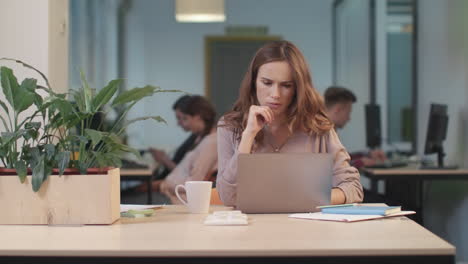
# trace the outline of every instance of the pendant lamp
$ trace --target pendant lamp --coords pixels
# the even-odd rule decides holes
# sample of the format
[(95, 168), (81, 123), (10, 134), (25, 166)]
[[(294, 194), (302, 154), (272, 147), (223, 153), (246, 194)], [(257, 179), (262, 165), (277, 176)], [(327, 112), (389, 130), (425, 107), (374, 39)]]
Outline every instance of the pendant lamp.
[(226, 18), (224, 11), (224, 0), (175, 0), (176, 6), (175, 11), (176, 21), (179, 22), (197, 23), (216, 22), (224, 22)]

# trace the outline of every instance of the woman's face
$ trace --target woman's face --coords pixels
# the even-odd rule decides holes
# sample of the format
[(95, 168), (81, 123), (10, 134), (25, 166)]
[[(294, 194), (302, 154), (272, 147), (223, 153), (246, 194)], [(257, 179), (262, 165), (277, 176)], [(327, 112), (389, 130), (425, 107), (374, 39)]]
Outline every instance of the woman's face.
[(178, 121), (178, 125), (184, 129), (184, 131), (189, 131), (196, 134), (203, 132), (204, 128), (205, 127), (204, 122), (199, 115), (196, 115), (192, 116), (188, 114), (185, 114), (177, 109), (175, 110), (177, 121)]
[(256, 92), (257, 98), (261, 106), (267, 106), (272, 109), (275, 116), (279, 117), (285, 115), (289, 106), (293, 99), (296, 90), (292, 75), (291, 69), (288, 63), (284, 61), (277, 61), (264, 64), (259, 68), (256, 80)]
[(185, 114), (183, 113), (178, 109), (176, 109), (175, 112), (176, 117), (177, 121), (177, 124), (185, 131), (190, 131), (190, 129), (188, 125), (188, 120), (190, 116), (190, 115)]

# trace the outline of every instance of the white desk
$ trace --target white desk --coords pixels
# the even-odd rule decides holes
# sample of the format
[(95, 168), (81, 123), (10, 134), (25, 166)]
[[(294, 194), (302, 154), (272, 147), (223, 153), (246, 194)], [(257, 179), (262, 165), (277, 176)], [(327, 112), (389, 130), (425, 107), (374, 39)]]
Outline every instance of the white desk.
[[(387, 260), (412, 263), (454, 263), (455, 248), (446, 242), (406, 217), (391, 218), (353, 223), (346, 223), (293, 219), (289, 218), (285, 215), (249, 215), (249, 226), (204, 226), (202, 222), (206, 215), (194, 215), (186, 213), (185, 207), (175, 206), (168, 206), (160, 210), (152, 218), (123, 219), (112, 225), (106, 226), (55, 227), (41, 226), (0, 226), (0, 262), (39, 263), (200, 263), (242, 263), (249, 262), (272, 263), (303, 263), (316, 261), (328, 263), (381, 263)], [(212, 210), (226, 209), (221, 207), (213, 207)]]

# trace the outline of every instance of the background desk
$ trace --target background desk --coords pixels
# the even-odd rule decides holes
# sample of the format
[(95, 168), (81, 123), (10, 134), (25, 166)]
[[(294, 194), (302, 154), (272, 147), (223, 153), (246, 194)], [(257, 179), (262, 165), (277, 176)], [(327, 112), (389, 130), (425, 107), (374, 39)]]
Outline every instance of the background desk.
[[(149, 218), (123, 219), (113, 225), (105, 226), (54, 227), (42, 226), (0, 226), (2, 237), (0, 241), (0, 263), (197, 263), (306, 263), (310, 262), (333, 263), (454, 263), (455, 248), (413, 221), (405, 217), (399, 217), (352, 223), (347, 223), (294, 219), (288, 218), (286, 214), (271, 214), (249, 215), (249, 226), (203, 226), (204, 215), (187, 214), (184, 206), (167, 206)], [(212, 210), (227, 209), (223, 207), (211, 207)]]
[(146, 181), (147, 185), (147, 202), (148, 204), (152, 204), (152, 188), (153, 170), (149, 169), (132, 169), (122, 168), (120, 169), (121, 179), (122, 181), (129, 180), (137, 180)]
[(416, 201), (416, 206), (402, 204), (405, 209), (415, 210), (417, 218), (416, 219), (419, 223), (423, 224), (423, 214), (424, 192), (424, 182), (431, 180), (468, 180), (468, 169), (446, 170), (438, 170), (418, 169), (415, 167), (405, 167), (407, 168), (384, 169), (363, 169), (363, 176), (368, 177), (371, 181), (371, 190), (377, 194), (378, 188), (378, 181), (383, 180), (387, 184), (389, 180), (403, 180), (414, 183), (415, 188), (413, 191)]

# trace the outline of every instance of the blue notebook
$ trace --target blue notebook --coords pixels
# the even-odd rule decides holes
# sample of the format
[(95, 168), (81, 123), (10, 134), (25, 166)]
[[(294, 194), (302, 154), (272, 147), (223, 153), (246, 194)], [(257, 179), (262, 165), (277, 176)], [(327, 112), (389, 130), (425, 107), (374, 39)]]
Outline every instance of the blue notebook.
[(376, 206), (356, 205), (352, 205), (348, 206), (330, 207), (320, 209), (322, 213), (333, 214), (341, 214), (362, 215), (382, 215), (384, 216), (393, 214), (401, 211), (401, 206)]

